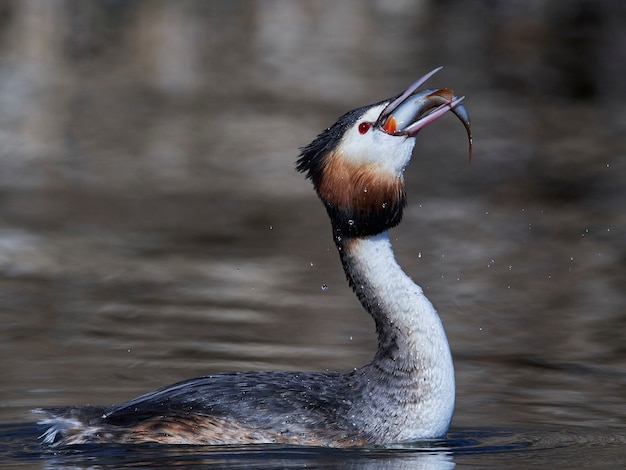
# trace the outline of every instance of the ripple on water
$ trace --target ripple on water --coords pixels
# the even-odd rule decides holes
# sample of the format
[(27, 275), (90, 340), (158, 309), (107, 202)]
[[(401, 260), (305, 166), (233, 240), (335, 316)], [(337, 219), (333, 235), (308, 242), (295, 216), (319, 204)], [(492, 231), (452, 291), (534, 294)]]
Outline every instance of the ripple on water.
[(173, 446), (151, 445), (87, 445), (56, 449), (39, 447), (37, 439), (42, 429), (33, 423), (0, 425), (0, 466), (31, 466), (34, 461), (44, 461), (48, 467), (126, 467), (142, 465), (165, 467), (189, 465), (224, 466), (231, 468), (273, 468), (277, 466), (302, 467), (308, 466), (325, 467), (352, 467), (449, 469), (462, 466), (488, 468), (505, 465), (511, 470), (541, 465), (547, 468), (566, 464), (568, 468), (611, 468), (626, 461), (626, 435), (578, 428), (555, 430), (495, 429), (453, 429), (447, 439), (353, 449), (334, 449), (269, 445), (239, 446)]

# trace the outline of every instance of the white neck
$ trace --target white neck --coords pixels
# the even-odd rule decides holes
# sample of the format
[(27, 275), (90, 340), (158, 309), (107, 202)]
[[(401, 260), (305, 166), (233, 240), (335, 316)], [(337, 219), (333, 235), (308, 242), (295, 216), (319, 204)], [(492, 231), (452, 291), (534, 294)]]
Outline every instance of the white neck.
[(379, 343), (378, 351), (372, 363), (356, 371), (354, 375), (370, 382), (375, 381), (379, 391), (381, 386), (388, 388), (388, 394), (377, 399), (383, 401), (388, 400), (388, 410), (380, 410), (381, 404), (372, 405), (385, 414), (397, 415), (395, 419), (388, 419), (390, 437), (399, 441), (421, 438), (442, 436), (447, 430), (453, 413), (455, 392), (454, 373), (451, 355), (444, 329), (436, 311), (421, 289), (402, 270), (395, 259), (387, 232), (373, 236), (343, 240), (338, 239), (337, 243), (347, 276), (360, 301), (375, 320)]

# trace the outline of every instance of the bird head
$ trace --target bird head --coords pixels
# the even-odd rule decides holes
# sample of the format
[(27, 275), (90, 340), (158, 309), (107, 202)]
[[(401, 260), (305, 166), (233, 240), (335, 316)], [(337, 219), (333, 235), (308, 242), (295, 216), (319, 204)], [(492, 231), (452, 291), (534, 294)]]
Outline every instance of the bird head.
[(337, 236), (365, 236), (377, 234), (400, 223), (406, 200), (404, 185), (404, 171), (411, 158), (416, 136), (421, 129), (449, 111), (456, 115), (465, 126), (469, 141), (471, 161), (472, 139), (468, 112), (451, 90), (445, 88), (420, 90), (420, 86), (442, 67), (420, 78), (398, 96), (381, 102), (349, 111), (323, 132), (310, 144), (302, 149), (297, 165), (297, 170), (305, 173), (312, 182), (319, 196), (326, 206)]

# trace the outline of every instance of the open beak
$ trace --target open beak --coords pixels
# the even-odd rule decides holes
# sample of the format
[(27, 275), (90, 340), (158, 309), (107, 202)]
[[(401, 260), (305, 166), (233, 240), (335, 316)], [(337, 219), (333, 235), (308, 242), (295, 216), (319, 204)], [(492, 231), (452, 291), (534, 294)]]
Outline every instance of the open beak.
[(375, 125), (383, 131), (391, 135), (413, 137), (424, 127), (437, 119), (449, 111), (456, 115), (462, 122), (467, 132), (469, 143), (469, 160), (471, 163), (472, 151), (472, 139), (470, 119), (467, 110), (461, 103), (464, 97), (456, 97), (453, 91), (445, 88), (441, 89), (432, 89), (416, 91), (422, 84), (443, 67), (439, 67), (420, 78), (387, 105), (381, 113)]

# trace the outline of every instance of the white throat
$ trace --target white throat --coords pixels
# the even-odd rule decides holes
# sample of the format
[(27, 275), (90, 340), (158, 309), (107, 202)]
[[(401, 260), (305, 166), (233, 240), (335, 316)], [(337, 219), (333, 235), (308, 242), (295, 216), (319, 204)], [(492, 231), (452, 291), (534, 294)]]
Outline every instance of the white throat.
[(392, 396), (403, 403), (403, 416), (397, 420), (397, 429), (389, 429), (398, 441), (440, 436), (447, 431), (453, 412), (455, 396), (455, 383), (452, 359), (446, 335), (437, 312), (420, 287), (407, 276), (396, 262), (387, 232), (375, 236), (351, 239), (342, 247), (346, 252), (342, 254), (345, 269), (356, 293), (364, 306), (374, 318), (379, 336), (379, 350), (372, 363), (361, 370), (380, 376), (381, 382), (386, 382)]

